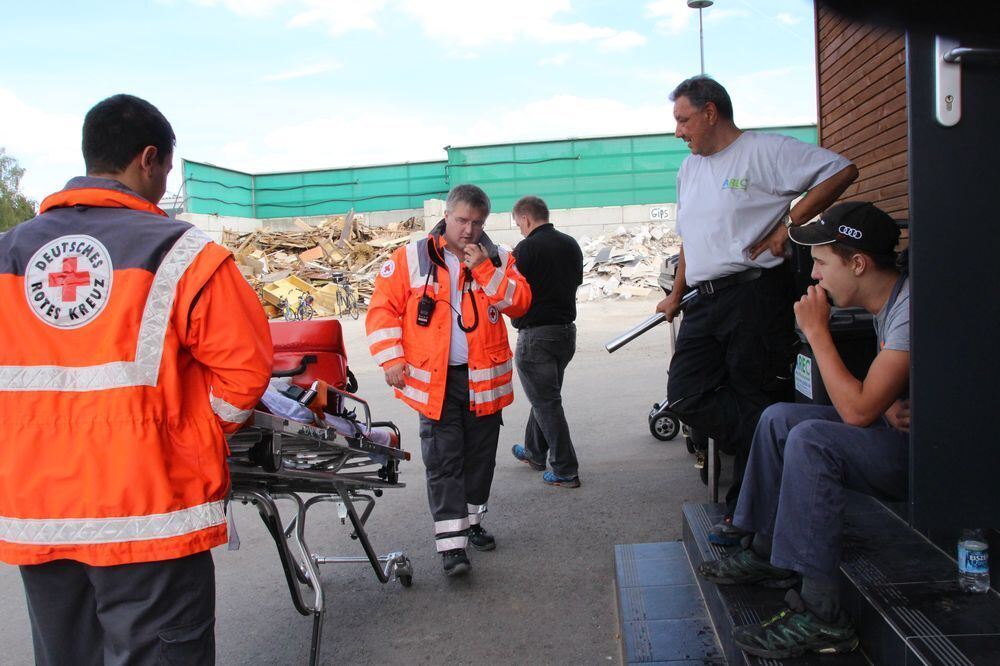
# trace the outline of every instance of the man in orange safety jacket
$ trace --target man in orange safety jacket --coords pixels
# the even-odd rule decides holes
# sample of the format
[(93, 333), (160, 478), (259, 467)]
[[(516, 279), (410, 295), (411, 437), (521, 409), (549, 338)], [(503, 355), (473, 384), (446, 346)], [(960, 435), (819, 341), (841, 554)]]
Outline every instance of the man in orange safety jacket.
[(422, 455), (426, 469), (429, 502), (434, 522), (437, 549), (442, 555), (446, 575), (463, 575), (471, 569), (465, 550), (469, 543), (478, 550), (494, 550), (496, 540), (481, 525), (491, 487), (503, 407), (513, 402), (512, 355), (502, 314), (512, 317), (522, 316), (530, 307), (531, 293), (526, 281), (516, 268), (513, 255), (489, 242), (482, 230), (490, 211), (490, 200), (480, 187), (470, 184), (455, 186), (447, 197), (445, 217), (430, 234), (396, 250), (380, 269), (366, 321), (369, 349), (396, 395), (419, 412)]
[(21, 566), (37, 664), (214, 663), (215, 570), (209, 549), (227, 540), (224, 506), (229, 489), (225, 434), (239, 428), (258, 401), (269, 379), (272, 355), (269, 331), (262, 309), (227, 251), (191, 225), (170, 219), (155, 205), (165, 192), (175, 139), (170, 123), (152, 104), (130, 95), (116, 95), (97, 104), (84, 118), (83, 150), (87, 173), (43, 201), (38, 216), (0, 237), (0, 298), (6, 310), (0, 320), (0, 561)]

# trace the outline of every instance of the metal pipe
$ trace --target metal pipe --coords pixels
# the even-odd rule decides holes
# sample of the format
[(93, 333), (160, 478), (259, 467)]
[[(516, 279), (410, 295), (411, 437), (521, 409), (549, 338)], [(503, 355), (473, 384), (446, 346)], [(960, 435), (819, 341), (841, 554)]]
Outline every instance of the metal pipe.
[[(667, 320), (665, 314), (658, 312), (642, 322), (610, 341), (605, 346), (606, 350), (611, 353)], [(683, 296), (681, 300), (680, 309), (683, 310), (686, 305), (698, 295), (697, 289), (693, 289)]]

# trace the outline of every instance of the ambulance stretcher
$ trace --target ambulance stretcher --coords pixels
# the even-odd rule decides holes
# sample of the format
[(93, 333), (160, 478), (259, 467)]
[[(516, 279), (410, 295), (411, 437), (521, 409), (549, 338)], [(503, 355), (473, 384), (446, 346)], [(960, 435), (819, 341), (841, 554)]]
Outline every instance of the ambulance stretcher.
[[(353, 393), (358, 387), (347, 367), (339, 320), (302, 322), (272, 322), (271, 330), (275, 348), (275, 377), (286, 377), (291, 381), (274, 380), (259, 409), (254, 411), (245, 428), (229, 437), (230, 456), (231, 500), (254, 505), (275, 543), (294, 606), (301, 615), (313, 615), (310, 664), (318, 664), (326, 602), (319, 566), (333, 564), (370, 564), (381, 584), (396, 579), (405, 587), (412, 585), (412, 564), (403, 552), (376, 553), (364, 527), (384, 489), (405, 487), (399, 480), (399, 464), (410, 457), (399, 445), (400, 433), (392, 422), (372, 422), (368, 403)], [(308, 510), (321, 503), (335, 503), (341, 523), (351, 525), (350, 537), (361, 544), (363, 556), (332, 556), (319, 554), (309, 547), (306, 538)], [(291, 515), (286, 521), (279, 510), (277, 500), (291, 501)], [(231, 548), (238, 548), (240, 543), (230, 514)]]

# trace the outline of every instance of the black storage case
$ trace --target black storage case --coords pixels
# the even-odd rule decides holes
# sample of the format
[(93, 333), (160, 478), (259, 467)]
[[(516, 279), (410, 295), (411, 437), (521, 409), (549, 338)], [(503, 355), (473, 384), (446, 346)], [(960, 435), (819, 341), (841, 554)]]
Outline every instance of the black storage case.
[[(836, 348), (848, 369), (859, 381), (866, 376), (869, 368), (877, 353), (877, 338), (874, 326), (874, 316), (862, 308), (832, 308), (830, 318), (830, 329)], [(822, 405), (832, 404), (826, 390), (811, 348), (803, 332), (796, 326), (796, 332), (802, 344), (797, 357), (794, 372), (795, 402)]]

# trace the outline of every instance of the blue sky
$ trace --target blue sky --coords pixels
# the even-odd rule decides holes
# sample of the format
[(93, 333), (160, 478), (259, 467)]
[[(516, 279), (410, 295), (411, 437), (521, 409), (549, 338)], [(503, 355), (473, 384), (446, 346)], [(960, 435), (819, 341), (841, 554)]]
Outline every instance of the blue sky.
[[(699, 72), (697, 13), (680, 0), (464, 0), (175, 0), (72, 2), (33, 1), (5, 5), (0, 30), (0, 144), (28, 170), (21, 189), (38, 200), (84, 169), (79, 149), (81, 121), (89, 106), (109, 95), (124, 91), (149, 99), (169, 118), (179, 139), (175, 156), (248, 171), (272, 171), (444, 159), (443, 146), (540, 139), (674, 131), (668, 92), (683, 78)], [(734, 100), (736, 122), (743, 127), (814, 123), (816, 115), (813, 5), (806, 0), (718, 0), (704, 12), (706, 72), (726, 85)]]

